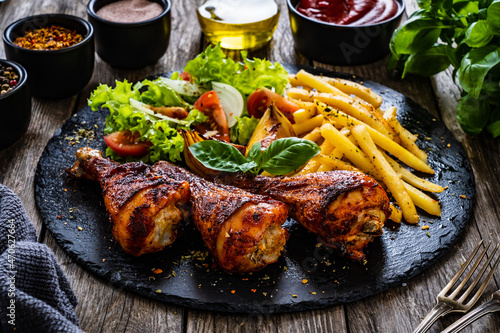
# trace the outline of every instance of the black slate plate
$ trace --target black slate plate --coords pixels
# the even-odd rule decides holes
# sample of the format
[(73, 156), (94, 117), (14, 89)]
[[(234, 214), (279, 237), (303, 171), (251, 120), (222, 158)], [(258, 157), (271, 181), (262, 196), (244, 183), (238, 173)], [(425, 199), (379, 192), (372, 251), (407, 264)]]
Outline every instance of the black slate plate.
[[(380, 239), (369, 245), (366, 264), (362, 265), (340, 258), (329, 249), (318, 245), (318, 240), (293, 221), (286, 222), (290, 232), (286, 254), (276, 263), (257, 273), (245, 275), (231, 275), (216, 268), (206, 251), (200, 236), (192, 225), (188, 225), (184, 232), (172, 246), (158, 253), (135, 258), (126, 254), (113, 239), (103, 203), (101, 191), (97, 183), (72, 180), (64, 171), (73, 164), (75, 151), (80, 147), (88, 146), (104, 150), (105, 146), (102, 136), (106, 113), (82, 109), (67, 121), (48, 143), (39, 161), (35, 180), (36, 202), (44, 222), (62, 248), (77, 262), (116, 288), (124, 288), (153, 299), (201, 309), (235, 312), (263, 312), (268, 313), (307, 310), (354, 301), (402, 284), (427, 268), (448, 250), (458, 239), (471, 217), (475, 188), (471, 167), (461, 146), (443, 124), (435, 120), (427, 111), (403, 95), (376, 83), (363, 80), (364, 84), (384, 96), (383, 108), (392, 105), (398, 107), (400, 120), (405, 127), (419, 136), (418, 144), (429, 153), (429, 163), (436, 173), (430, 180), (448, 188), (436, 196), (442, 203), (442, 216), (437, 218), (420, 211), (422, 219), (419, 226), (390, 223), (386, 225), (384, 234)], [(93, 134), (95, 139), (74, 138), (80, 129)], [(322, 72), (326, 75), (341, 77), (357, 81), (362, 79), (344, 74)], [(288, 66), (289, 72), (294, 72), (303, 67)], [(305, 68), (310, 72), (321, 73), (314, 68)], [(158, 268), (162, 270), (158, 275), (151, 270)], [(422, 230), (421, 225), (429, 225), (429, 230)]]

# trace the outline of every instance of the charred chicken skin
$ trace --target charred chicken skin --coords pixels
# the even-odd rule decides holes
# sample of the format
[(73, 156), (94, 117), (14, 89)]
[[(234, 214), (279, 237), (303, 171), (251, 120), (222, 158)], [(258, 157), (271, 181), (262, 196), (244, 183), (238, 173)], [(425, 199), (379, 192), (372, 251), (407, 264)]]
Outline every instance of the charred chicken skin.
[(175, 241), (180, 223), (187, 215), (187, 203), (189, 199), (189, 186), (187, 182), (174, 180), (158, 174), (153, 171), (152, 167), (140, 162), (134, 163), (119, 164), (104, 158), (99, 151), (88, 148), (80, 148), (76, 154), (77, 160), (71, 171), (75, 176), (99, 181), (103, 191), (104, 201), (112, 226), (113, 235), (126, 252), (134, 256), (160, 251)]
[(286, 204), (291, 216), (295, 219), (309, 231), (319, 236), (322, 242), (339, 251), (342, 255), (357, 261), (365, 260), (364, 248), (372, 241), (383, 232), (382, 228), (390, 213), (389, 200), (385, 190), (370, 177), (362, 173), (349, 171), (329, 171), (291, 177), (276, 177), (254, 176), (239, 174), (220, 176), (215, 181), (219, 183), (227, 183), (254, 193), (267, 195)]
[(191, 217), (209, 250), (221, 268), (229, 272), (242, 273), (260, 270), (269, 264), (277, 261), (285, 245), (288, 235), (282, 225), (286, 220), (288, 213), (286, 205), (267, 196), (252, 194), (241, 189), (230, 186), (216, 184), (198, 177), (184, 169), (167, 162), (159, 162), (152, 167), (154, 171), (179, 181), (187, 181), (190, 185), (192, 212)]

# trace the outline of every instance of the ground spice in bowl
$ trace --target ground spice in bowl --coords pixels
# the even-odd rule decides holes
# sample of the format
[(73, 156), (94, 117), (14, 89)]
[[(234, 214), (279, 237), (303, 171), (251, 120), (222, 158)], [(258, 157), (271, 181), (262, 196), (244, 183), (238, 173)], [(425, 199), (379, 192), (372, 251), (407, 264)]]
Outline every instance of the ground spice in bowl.
[(100, 8), (96, 13), (97, 15), (106, 20), (122, 23), (133, 23), (150, 20), (160, 15), (164, 10), (160, 4), (146, 0), (121, 0), (119, 1), (113, 2)]
[(59, 26), (51, 25), (53, 26), (31, 30), (27, 30), (23, 36), (15, 39), (14, 44), (24, 48), (38, 50), (55, 50), (74, 45), (82, 41), (83, 37), (75, 31)]

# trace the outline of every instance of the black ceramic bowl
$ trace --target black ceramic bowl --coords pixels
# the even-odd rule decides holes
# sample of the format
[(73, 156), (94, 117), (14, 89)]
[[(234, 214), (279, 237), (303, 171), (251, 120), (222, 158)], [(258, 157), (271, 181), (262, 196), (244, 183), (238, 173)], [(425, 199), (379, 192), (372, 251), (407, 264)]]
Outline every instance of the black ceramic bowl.
[(295, 44), (296, 49), (309, 58), (325, 63), (339, 65), (357, 65), (369, 63), (379, 60), (389, 53), (389, 43), (393, 33), (400, 23), (403, 14), (405, 10), (405, 4), (404, 0), (395, 0), (398, 4), (399, 8), (395, 16), (385, 21), (371, 25), (355, 26), (348, 26), (322, 22), (308, 17), (302, 14), (296, 9), (301, 0), (287, 0), (290, 23)]
[[(29, 84), (31, 94), (36, 97), (47, 99), (59, 99), (71, 96), (81, 90), (89, 81), (92, 75), (94, 67), (94, 48), (93, 27), (86, 21), (78, 17), (64, 14), (42, 14), (21, 19), (8, 26), (3, 34), (3, 38), (7, 59), (18, 62), (25, 67), (30, 77)], [(14, 44), (15, 39), (24, 35), (26, 31), (46, 27), (52, 25), (61, 26), (75, 31), (84, 37), (82, 41), (75, 45), (55, 50), (35, 50), (23, 48)]]
[(8, 147), (21, 138), (26, 131), (29, 125), (31, 117), (31, 98), (27, 82), (28, 76), (26, 70), (19, 64), (15, 62), (6, 60), (0, 60), (0, 65), (7, 67), (12, 67), (15, 73), (19, 76), (17, 85), (9, 92), (0, 95), (0, 150)]
[(112, 67), (120, 69), (139, 69), (149, 65), (155, 64), (165, 53), (167, 49), (169, 41), (171, 28), (171, 5), (170, 0), (150, 0), (161, 5), (164, 11), (158, 16), (149, 20), (133, 23), (123, 23), (106, 20), (98, 16), (96, 13), (99, 9), (106, 5), (116, 1), (117, 0), (91, 0), (87, 7), (88, 19), (95, 28), (95, 33), (96, 51), (99, 56)]

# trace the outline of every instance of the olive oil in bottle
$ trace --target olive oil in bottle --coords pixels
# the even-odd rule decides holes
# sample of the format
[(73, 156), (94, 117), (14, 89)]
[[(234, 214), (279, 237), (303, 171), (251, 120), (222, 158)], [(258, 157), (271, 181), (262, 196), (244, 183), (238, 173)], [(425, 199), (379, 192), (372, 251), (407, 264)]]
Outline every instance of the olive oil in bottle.
[(213, 44), (221, 43), (221, 47), (228, 49), (249, 49), (261, 47), (267, 43), (272, 37), (278, 23), (280, 10), (279, 5), (273, 0), (206, 0), (197, 10), (197, 15), (203, 32), (208, 40)]

